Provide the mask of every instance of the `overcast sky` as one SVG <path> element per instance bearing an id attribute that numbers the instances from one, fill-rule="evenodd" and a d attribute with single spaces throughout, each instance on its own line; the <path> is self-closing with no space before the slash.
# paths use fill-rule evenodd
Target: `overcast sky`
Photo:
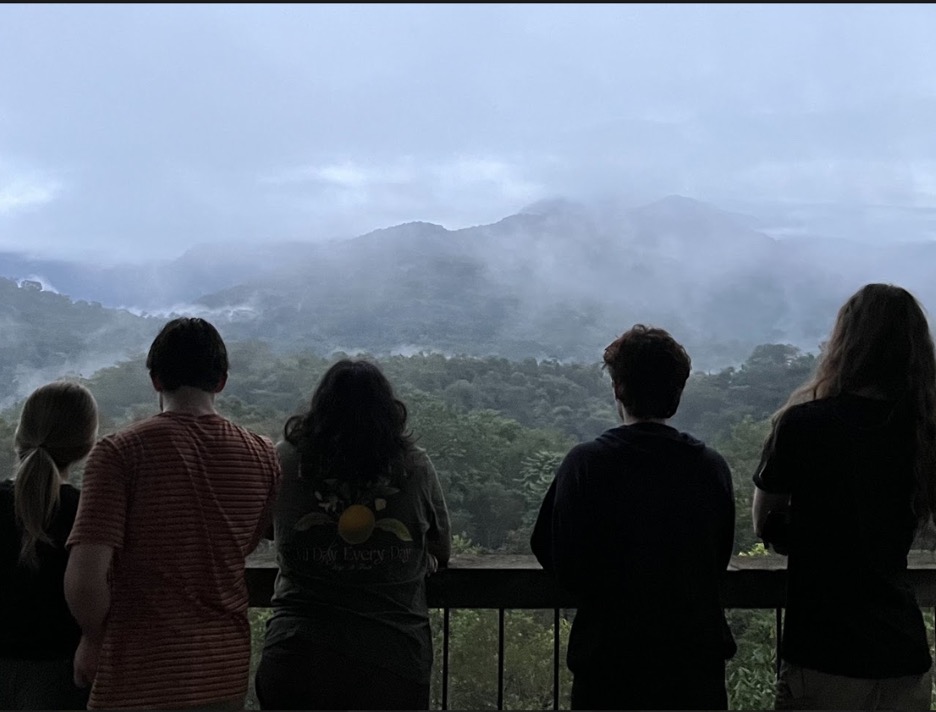
<path id="1" fill-rule="evenodd" d="M 203 5 L 0 5 L 0 249 L 111 260 L 174 255 L 199 242 L 335 238 L 411 220 L 426 220 L 454 228 L 495 221 L 543 198 L 614 196 L 636 201 L 676 193 L 714 202 L 803 201 L 936 207 L 936 8 L 925 5 L 463 5 Z"/>

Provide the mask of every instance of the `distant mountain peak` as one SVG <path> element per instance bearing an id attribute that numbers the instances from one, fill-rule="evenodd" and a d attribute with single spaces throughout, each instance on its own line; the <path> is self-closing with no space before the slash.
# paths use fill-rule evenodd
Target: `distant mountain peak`
<path id="1" fill-rule="evenodd" d="M 420 229 L 429 232 L 449 232 L 444 226 L 426 221 L 408 221 L 410 222 L 401 223 L 397 225 L 372 231 L 370 234 L 384 232 Z"/>
<path id="2" fill-rule="evenodd" d="M 561 214 L 566 215 L 572 214 L 577 215 L 581 215 L 587 212 L 585 206 L 579 203 L 569 199 L 561 197 L 556 197 L 537 201 L 521 209 L 518 214 L 537 215 L 544 216 Z"/>
<path id="3" fill-rule="evenodd" d="M 657 215 L 682 215 L 686 216 L 715 215 L 729 217 L 729 214 L 714 205 L 692 198 L 676 194 L 672 194 L 635 209 L 641 212 Z"/>

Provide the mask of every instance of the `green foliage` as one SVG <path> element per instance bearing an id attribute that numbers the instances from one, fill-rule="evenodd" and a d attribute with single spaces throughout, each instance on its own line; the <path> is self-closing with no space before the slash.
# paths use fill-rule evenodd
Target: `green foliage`
<path id="1" fill-rule="evenodd" d="M 251 658 L 248 695 L 246 701 L 246 709 L 256 710 L 260 708 L 255 692 L 254 685 L 256 671 L 262 654 L 267 622 L 272 614 L 272 608 L 251 608 L 248 613 L 251 635 Z"/>
<path id="2" fill-rule="evenodd" d="M 728 621 L 738 644 L 738 653 L 727 663 L 726 678 L 730 709 L 773 709 L 776 671 L 776 627 L 774 611 L 754 610 L 728 610 Z"/>
<path id="3" fill-rule="evenodd" d="M 410 425 L 419 445 L 427 450 L 439 473 L 452 518 L 455 553 L 474 554 L 489 551 L 529 553 L 529 535 L 543 497 L 561 461 L 573 444 L 592 438 L 616 424 L 609 380 L 598 365 L 563 364 L 553 361 L 471 358 L 421 354 L 378 361 L 409 410 Z M 703 438 L 724 455 L 732 469 L 737 503 L 736 551 L 758 556 L 765 553 L 753 536 L 750 518 L 751 481 L 774 412 L 815 367 L 815 358 L 786 345 L 763 345 L 741 367 L 691 376 L 673 425 Z M 309 353 L 275 354 L 265 342 L 229 343 L 232 368 L 229 383 L 217 404 L 221 413 L 258 432 L 279 440 L 286 418 L 306 408 L 318 379 L 340 354 L 328 359 Z M 551 707 L 553 636 L 551 611 L 509 611 L 507 616 L 505 703 L 507 710 Z M 465 610 L 451 613 L 450 707 L 486 709 L 496 706 L 497 611 Z M 775 644 L 774 611 L 730 611 L 729 616 L 740 650 L 728 666 L 728 685 L 732 709 L 772 708 Z M 99 402 L 103 434 L 158 411 L 157 402 L 140 355 L 101 370 L 85 381 Z M 13 471 L 12 443 L 18 405 L 0 415 L 0 467 Z M 441 696 L 441 613 L 432 611 L 436 656 L 432 699 L 437 707 Z M 254 670 L 259 659 L 268 609 L 250 610 Z M 569 623 L 562 618 L 562 706 L 568 707 L 571 679 L 564 663 Z M 256 708 L 256 699 L 250 696 L 247 707 Z M 932 632 L 932 613 L 926 619 Z"/>
<path id="4" fill-rule="evenodd" d="M 552 709 L 554 631 L 552 611 L 511 610 L 505 613 L 504 689 L 504 709 Z M 451 610 L 450 619 L 449 689 L 449 709 L 497 709 L 497 688 L 498 612 L 494 610 L 472 610 Z M 434 658 L 431 705 L 435 709 L 441 709 L 443 632 L 442 611 L 432 610 L 430 616 L 434 639 Z M 570 701 L 571 675 L 564 663 L 571 623 L 562 616 L 560 623 L 560 707 L 568 710 Z"/>
<path id="5" fill-rule="evenodd" d="M 751 511 L 753 491 L 752 478 L 760 461 L 763 445 L 770 432 L 770 423 L 768 419 L 756 421 L 748 414 L 727 432 L 722 434 L 712 444 L 725 458 L 731 468 L 735 493 L 736 515 L 735 539 L 737 552 L 746 552 L 756 545 L 757 540 L 753 533 L 753 524 Z"/>

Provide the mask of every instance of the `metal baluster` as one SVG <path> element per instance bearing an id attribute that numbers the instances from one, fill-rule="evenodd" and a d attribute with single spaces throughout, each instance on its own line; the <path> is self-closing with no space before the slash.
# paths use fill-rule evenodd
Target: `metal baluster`
<path id="1" fill-rule="evenodd" d="M 782 625 L 783 619 L 783 609 L 777 606 L 776 611 L 776 675 L 779 680 L 781 662 Z"/>
<path id="2" fill-rule="evenodd" d="M 443 643 L 442 666 L 442 710 L 448 710 L 449 669 L 449 655 L 450 633 L 450 609 L 447 607 L 443 609 Z"/>
<path id="3" fill-rule="evenodd" d="M 504 698 L 504 659 L 505 637 L 505 608 L 499 608 L 498 651 L 498 685 L 497 710 L 503 710 Z"/>
<path id="4" fill-rule="evenodd" d="M 559 710 L 559 686 L 560 664 L 560 609 L 556 608 L 554 611 L 554 629 L 553 652 L 553 710 Z"/>

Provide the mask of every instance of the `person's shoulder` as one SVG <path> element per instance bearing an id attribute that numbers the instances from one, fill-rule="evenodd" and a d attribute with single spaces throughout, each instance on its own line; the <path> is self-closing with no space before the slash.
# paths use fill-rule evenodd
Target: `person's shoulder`
<path id="1" fill-rule="evenodd" d="M 597 465 L 611 458 L 615 460 L 619 458 L 618 448 L 606 436 L 612 431 L 608 431 L 604 434 L 594 439 L 577 443 L 570 448 L 562 460 L 560 467 L 560 472 L 566 472 L 570 470 Z"/>
<path id="2" fill-rule="evenodd" d="M 409 479 L 424 480 L 429 478 L 430 472 L 434 467 L 427 450 L 419 446 L 413 445 L 407 451 L 404 458 L 404 468 Z"/>
<path id="3" fill-rule="evenodd" d="M 786 428 L 797 427 L 804 425 L 808 426 L 819 421 L 827 419 L 834 411 L 837 398 L 821 398 L 792 405 L 783 412 L 778 421 L 778 425 Z"/>
<path id="4" fill-rule="evenodd" d="M 724 456 L 716 449 L 708 445 L 703 444 L 701 455 L 702 461 L 711 468 L 720 471 L 730 471 L 728 463 Z"/>
<path id="5" fill-rule="evenodd" d="M 267 436 L 262 435 L 219 414 L 215 414 L 211 416 L 205 416 L 214 428 L 211 437 L 216 439 L 243 443 L 255 448 L 274 454 L 276 449 L 272 439 Z"/>
<path id="6" fill-rule="evenodd" d="M 171 426 L 171 421 L 160 414 L 154 414 L 126 425 L 115 431 L 100 438 L 100 441 L 118 443 L 145 435 L 145 434 L 166 429 Z"/>
<path id="7" fill-rule="evenodd" d="M 0 506 L 5 508 L 9 505 L 12 509 L 14 494 L 14 481 L 11 479 L 6 479 L 1 481 L 0 482 Z"/>
<path id="8" fill-rule="evenodd" d="M 270 437 L 255 432 L 245 427 L 232 422 L 228 421 L 245 439 L 266 450 L 275 453 L 276 447 Z"/>
<path id="9" fill-rule="evenodd" d="M 275 445 L 275 449 L 280 457 L 298 457 L 299 453 L 298 448 L 291 442 L 285 439 L 280 439 Z"/>
<path id="10" fill-rule="evenodd" d="M 286 439 L 282 439 L 274 445 L 274 451 L 283 469 L 284 475 L 294 471 L 298 471 L 299 464 L 301 459 L 300 453 L 297 447 Z"/>
<path id="11" fill-rule="evenodd" d="M 107 453 L 127 453 L 154 439 L 158 439 L 161 433 L 165 433 L 171 426 L 170 421 L 156 414 L 128 424 L 115 431 L 101 436 L 95 444 L 95 451 L 99 457 Z"/>
<path id="12" fill-rule="evenodd" d="M 412 445 L 406 452 L 406 461 L 407 465 L 418 466 L 425 466 L 431 462 L 430 457 L 426 449 L 416 445 Z"/>

